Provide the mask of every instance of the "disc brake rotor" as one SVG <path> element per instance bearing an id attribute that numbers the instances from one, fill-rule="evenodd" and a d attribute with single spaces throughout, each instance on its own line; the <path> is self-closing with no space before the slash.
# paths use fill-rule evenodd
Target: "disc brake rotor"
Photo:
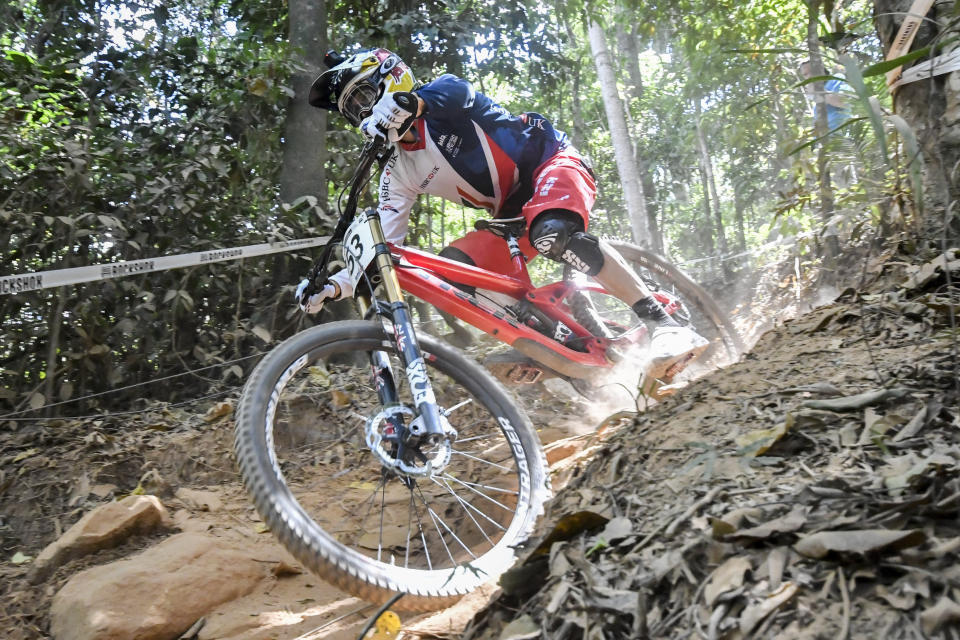
<path id="1" fill-rule="evenodd" d="M 445 429 L 451 437 L 444 438 L 431 446 L 429 451 L 424 451 L 419 444 L 411 444 L 402 442 L 403 435 L 396 425 L 403 422 L 405 416 L 413 418 L 417 415 L 413 410 L 405 406 L 388 407 L 367 421 L 365 427 L 366 444 L 384 466 L 406 476 L 419 477 L 427 477 L 439 473 L 449 464 L 452 454 L 452 442 L 455 437 L 456 432 L 451 429 Z M 441 418 L 447 426 L 446 416 Z"/>

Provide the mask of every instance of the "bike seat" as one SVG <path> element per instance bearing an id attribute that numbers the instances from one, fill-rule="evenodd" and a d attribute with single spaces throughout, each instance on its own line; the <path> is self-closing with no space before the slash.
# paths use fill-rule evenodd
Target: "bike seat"
<path id="1" fill-rule="evenodd" d="M 502 238 L 506 238 L 509 235 L 517 238 L 521 237 L 526 227 L 526 219 L 523 217 L 515 217 L 517 218 L 485 219 L 477 220 L 474 224 L 475 230 L 487 230 Z"/>

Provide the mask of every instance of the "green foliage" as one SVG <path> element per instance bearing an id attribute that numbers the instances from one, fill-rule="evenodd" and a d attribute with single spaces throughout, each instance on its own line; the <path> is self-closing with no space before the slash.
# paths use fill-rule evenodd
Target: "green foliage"
<path id="1" fill-rule="evenodd" d="M 798 0 L 621 2 L 547 4 L 525 0 L 429 0 L 424 3 L 389 0 L 373 3 L 328 2 L 329 45 L 344 50 L 383 45 L 400 53 L 424 82 L 444 71 L 461 74 L 513 112 L 538 111 L 554 121 L 593 162 L 600 189 L 590 228 L 601 236 L 629 235 L 603 105 L 586 36 L 587 19 L 603 22 L 614 49 L 636 157 L 643 159 L 650 184 L 643 184 L 671 259 L 692 261 L 696 279 L 720 278 L 717 259 L 719 228 L 705 210 L 708 200 L 698 164 L 697 123 L 702 127 L 716 179 L 721 223 L 733 252 L 748 252 L 774 239 L 815 237 L 822 227 L 813 152 L 826 144 L 834 167 L 854 170 L 859 180 L 838 190 L 834 225 L 847 232 L 884 222 L 882 204 L 896 180 L 882 156 L 894 128 L 903 144 L 914 193 L 920 194 L 919 147 L 907 124 L 886 114 L 879 49 L 876 39 L 849 33 L 871 16 L 866 0 L 844 3 L 820 29 L 830 77 L 842 77 L 851 88 L 852 119 L 826 136 L 814 136 L 811 106 L 796 66 L 806 57 L 807 4 Z M 27 2 L 0 7 L 0 249 L 6 274 L 103 263 L 322 234 L 334 217 L 308 200 L 280 207 L 276 195 L 286 109 L 292 94 L 288 4 L 255 0 L 180 0 L 145 3 L 123 0 Z M 267 336 L 282 338 L 300 322 L 289 301 L 292 286 L 308 268 L 308 255 L 283 255 L 0 298 L 0 368 L 5 369 L 0 412 L 92 393 L 256 354 Z M 410 242 L 435 250 L 471 229 L 480 212 L 422 197 L 412 212 Z M 232 364 L 206 374 L 101 398 L 63 412 L 124 406 L 144 393 L 173 400 L 240 381 L 247 365 Z M 326 136 L 328 201 L 334 203 L 361 141 L 341 118 L 330 117 Z M 539 260 L 536 275 L 547 278 L 555 265 Z M 54 383 L 44 399 L 48 370 Z"/>

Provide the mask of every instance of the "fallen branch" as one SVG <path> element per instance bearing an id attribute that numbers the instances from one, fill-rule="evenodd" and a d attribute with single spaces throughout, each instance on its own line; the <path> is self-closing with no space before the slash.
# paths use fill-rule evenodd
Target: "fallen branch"
<path id="1" fill-rule="evenodd" d="M 672 536 L 681 525 L 694 515 L 702 508 L 713 501 L 724 489 L 721 487 L 715 487 L 708 492 L 705 496 L 696 502 L 687 509 L 671 522 L 664 532 L 668 536 Z"/>
<path id="2" fill-rule="evenodd" d="M 889 399 L 898 399 L 908 394 L 910 390 L 903 388 L 895 388 L 893 389 L 881 389 L 846 397 L 827 400 L 812 400 L 806 401 L 800 406 L 807 408 L 839 412 L 858 410 L 873 405 L 878 404 Z"/>

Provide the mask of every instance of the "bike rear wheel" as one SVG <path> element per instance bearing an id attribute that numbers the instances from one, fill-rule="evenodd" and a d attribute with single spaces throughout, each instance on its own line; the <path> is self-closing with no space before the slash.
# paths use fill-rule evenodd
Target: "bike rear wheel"
<path id="1" fill-rule="evenodd" d="M 424 476 L 409 475 L 384 463 L 369 441 L 386 435 L 398 419 L 406 423 L 412 418 L 411 404 L 390 409 L 386 420 L 370 372 L 369 351 L 381 351 L 390 357 L 400 398 L 410 401 L 409 387 L 391 341 L 380 323 L 347 321 L 322 325 L 293 336 L 268 354 L 255 369 L 244 389 L 236 420 L 235 449 L 243 480 L 262 518 L 282 543 L 305 566 L 336 586 L 377 604 L 400 592 L 408 594 L 397 603 L 398 610 L 426 611 L 445 606 L 509 568 L 515 560 L 515 548 L 527 540 L 549 494 L 545 462 L 537 435 L 528 419 L 491 375 L 450 347 L 424 334 L 419 339 L 436 397 L 457 435 L 448 452 L 448 461 Z"/>
<path id="2" fill-rule="evenodd" d="M 734 361 L 744 350 L 744 346 L 734 326 L 710 294 L 677 267 L 659 255 L 628 242 L 607 240 L 654 292 L 662 290 L 677 298 L 681 305 L 674 317 L 684 325 L 690 326 L 711 342 L 709 348 L 699 359 L 700 363 L 709 362 L 720 364 Z M 630 327 L 638 322 L 634 313 L 624 304 L 609 296 L 586 294 L 581 297 L 574 297 L 571 303 L 575 305 L 590 304 L 599 317 L 617 327 Z M 566 266 L 564 272 L 565 279 L 576 277 L 577 272 Z"/>

